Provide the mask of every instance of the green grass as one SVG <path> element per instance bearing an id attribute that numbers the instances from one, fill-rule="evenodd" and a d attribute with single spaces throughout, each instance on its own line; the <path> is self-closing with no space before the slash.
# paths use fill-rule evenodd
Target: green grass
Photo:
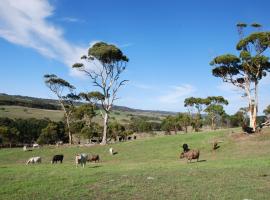
<path id="1" fill-rule="evenodd" d="M 231 135 L 231 130 L 221 130 L 221 131 L 198 133 L 192 133 L 184 135 L 168 136 L 163 136 L 105 146 L 83 147 L 45 147 L 29 152 L 24 152 L 20 149 L 0 149 L 0 199 L 270 199 L 270 133 L 266 132 L 258 136 L 239 136 L 235 133 Z M 182 143 L 188 143 L 190 147 L 200 149 L 202 162 L 187 164 L 185 160 L 178 159 Z M 74 155 L 81 152 L 92 153 L 98 153 L 101 157 L 101 162 L 87 164 L 85 168 L 76 168 L 74 164 Z M 50 160 L 53 154 L 64 153 L 64 164 L 51 165 Z M 25 161 L 32 156 L 41 156 L 43 160 L 41 165 L 25 165 Z M 213 140 L 223 141 L 216 152 L 211 152 L 211 144 Z M 110 146 L 120 153 L 112 157 L 107 153 Z"/>
<path id="2" fill-rule="evenodd" d="M 59 121 L 63 119 L 63 111 L 59 110 L 49 110 L 43 109 L 31 108 L 20 106 L 0 106 L 0 117 L 7 117 L 12 119 L 19 118 L 25 119 L 30 118 L 34 118 L 41 119 L 48 118 L 52 120 L 53 121 Z"/>
<path id="3" fill-rule="evenodd" d="M 31 108 L 20 106 L 8 106 L 0 105 L 0 117 L 7 117 L 12 119 L 19 118 L 26 119 L 30 118 L 34 118 L 41 119 L 48 118 L 53 121 L 58 121 L 63 120 L 64 115 L 63 111 L 59 110 L 51 110 L 45 109 Z M 134 116 L 138 116 L 155 117 L 160 119 L 164 118 L 164 116 L 160 114 L 148 112 L 138 112 L 120 111 L 116 110 L 118 111 L 112 111 L 110 116 L 112 121 L 114 121 L 114 120 L 123 124 L 125 124 L 129 122 L 131 117 Z M 97 111 L 97 115 L 94 119 L 94 121 L 100 123 L 101 125 L 103 124 L 101 116 L 99 112 L 100 111 Z"/>

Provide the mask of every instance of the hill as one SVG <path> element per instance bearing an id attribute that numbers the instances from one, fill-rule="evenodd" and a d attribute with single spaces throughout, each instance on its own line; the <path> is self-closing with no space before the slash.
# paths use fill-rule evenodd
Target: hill
<path id="1" fill-rule="evenodd" d="M 57 100 L 51 99 L 47 99 L 32 97 L 16 95 L 11 95 L 0 93 L 0 117 L 21 118 L 39 118 L 37 119 L 49 118 L 54 121 L 58 121 L 63 118 L 63 114 Z M 177 113 L 171 112 L 163 111 L 143 110 L 130 108 L 122 106 L 117 106 L 117 105 L 113 107 L 112 117 L 119 120 L 123 122 L 124 119 L 129 120 L 133 116 L 144 116 L 153 118 L 158 119 L 162 118 L 167 115 L 171 114 L 173 115 Z M 81 105 L 82 103 L 78 101 L 77 105 Z"/>
<path id="2" fill-rule="evenodd" d="M 0 188 L 1 199 L 110 199 L 210 199 L 270 199 L 270 175 L 269 170 L 270 164 L 269 160 L 270 146 L 270 133 L 268 129 L 259 135 L 247 136 L 237 133 L 237 130 L 222 130 L 213 132 L 193 133 L 183 135 L 163 136 L 103 146 L 83 147 L 78 146 L 57 148 L 53 146 L 45 147 L 24 153 L 21 149 L 0 149 L 0 180 L 4 180 Z M 182 143 L 188 143 L 191 148 L 198 148 L 201 152 L 201 162 L 186 163 L 186 160 L 179 160 L 179 155 Z M 76 169 L 74 162 L 74 155 L 84 152 L 91 154 L 98 153 L 101 157 L 101 163 L 88 163 L 84 169 L 80 167 Z M 26 166 L 25 161 L 32 156 L 42 156 L 42 164 L 38 165 Z M 52 156 L 60 153 L 64 154 L 64 163 L 55 165 L 49 164 Z M 221 146 L 216 152 L 211 152 L 211 143 L 215 140 L 222 141 Z M 119 152 L 114 156 L 110 156 L 107 149 L 111 146 Z"/>

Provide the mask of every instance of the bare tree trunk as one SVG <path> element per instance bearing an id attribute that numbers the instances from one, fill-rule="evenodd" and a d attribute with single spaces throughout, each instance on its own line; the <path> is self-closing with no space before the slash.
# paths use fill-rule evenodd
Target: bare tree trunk
<path id="1" fill-rule="evenodd" d="M 255 99 L 253 109 L 253 116 L 252 116 L 253 118 L 253 122 L 252 127 L 255 132 L 257 124 L 257 123 L 256 119 L 257 121 L 257 117 L 258 109 L 257 111 L 258 107 L 258 83 L 256 80 L 255 85 L 255 92 L 254 90 L 255 95 Z"/>
<path id="2" fill-rule="evenodd" d="M 212 117 L 211 120 L 211 129 L 214 130 L 215 129 L 214 122 L 214 117 Z"/>
<path id="3" fill-rule="evenodd" d="M 186 126 L 185 127 L 185 133 L 189 132 L 188 131 L 187 129 L 189 128 Z"/>
<path id="4" fill-rule="evenodd" d="M 106 141 L 107 139 L 107 134 L 108 120 L 108 114 L 109 113 L 105 112 L 104 116 L 104 120 L 103 127 L 104 125 L 103 130 L 103 136 L 101 144 L 104 145 L 108 142 Z"/>
<path id="5" fill-rule="evenodd" d="M 252 127 L 253 127 L 253 115 L 252 100 L 250 90 L 250 84 L 249 82 L 247 83 L 246 84 L 245 88 L 248 99 L 249 105 L 249 121 L 250 119 L 249 123 L 249 126 Z"/>
<path id="6" fill-rule="evenodd" d="M 72 144 L 73 142 L 72 138 L 72 134 L 70 130 L 70 124 L 69 117 L 66 113 L 66 121 L 68 129 L 69 140 L 69 144 Z"/>

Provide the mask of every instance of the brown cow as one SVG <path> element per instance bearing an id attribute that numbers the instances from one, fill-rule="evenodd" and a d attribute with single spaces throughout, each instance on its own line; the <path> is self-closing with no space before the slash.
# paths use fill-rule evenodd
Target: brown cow
<path id="1" fill-rule="evenodd" d="M 100 159 L 99 155 L 92 155 L 91 158 L 88 159 L 88 162 L 95 162 L 95 163 L 100 161 Z"/>
<path id="2" fill-rule="evenodd" d="M 191 163 L 192 159 L 197 159 L 197 163 L 198 162 L 200 154 L 200 151 L 198 150 L 190 150 L 186 152 L 182 152 L 180 155 L 180 159 L 185 158 L 183 157 L 187 158 L 187 162 L 190 161 Z"/>

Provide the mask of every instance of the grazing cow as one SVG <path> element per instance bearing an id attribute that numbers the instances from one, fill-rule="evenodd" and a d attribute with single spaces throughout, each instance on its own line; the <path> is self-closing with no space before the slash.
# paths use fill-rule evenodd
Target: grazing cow
<path id="1" fill-rule="evenodd" d="M 99 155 L 92 155 L 91 158 L 88 159 L 88 162 L 95 162 L 95 163 L 100 161 L 100 159 Z"/>
<path id="2" fill-rule="evenodd" d="M 41 157 L 31 157 L 26 163 L 27 165 L 31 163 L 33 164 L 36 163 L 41 163 Z"/>
<path id="3" fill-rule="evenodd" d="M 242 125 L 242 129 L 245 133 L 250 134 L 254 133 L 254 132 L 253 128 L 250 127 L 244 124 Z"/>
<path id="4" fill-rule="evenodd" d="M 23 148 L 23 151 L 27 151 L 27 147 L 26 144 Z"/>
<path id="5" fill-rule="evenodd" d="M 40 145 L 36 143 L 34 145 L 33 143 L 33 148 L 40 148 Z"/>
<path id="6" fill-rule="evenodd" d="M 109 153 L 112 155 L 114 155 L 114 151 L 112 147 L 109 149 Z"/>
<path id="7" fill-rule="evenodd" d="M 54 155 L 51 162 L 53 165 L 56 161 L 56 164 L 59 160 L 61 164 L 62 162 L 64 157 L 61 153 L 61 155 Z"/>
<path id="8" fill-rule="evenodd" d="M 82 164 L 80 165 L 83 166 L 83 168 L 84 168 L 88 159 L 88 155 L 84 153 L 80 154 L 77 154 L 75 158 L 76 167 L 78 167 L 78 164 Z"/>
<path id="9" fill-rule="evenodd" d="M 192 159 L 197 159 L 197 163 L 198 162 L 200 154 L 200 151 L 198 150 L 190 150 L 187 152 L 182 152 L 180 156 L 180 159 L 185 158 L 183 157 L 187 158 L 187 162 L 190 161 L 191 163 Z"/>
<path id="10" fill-rule="evenodd" d="M 187 152 L 191 149 L 189 149 L 187 144 L 183 144 L 182 148 L 183 146 L 183 151 L 186 152 Z"/>

